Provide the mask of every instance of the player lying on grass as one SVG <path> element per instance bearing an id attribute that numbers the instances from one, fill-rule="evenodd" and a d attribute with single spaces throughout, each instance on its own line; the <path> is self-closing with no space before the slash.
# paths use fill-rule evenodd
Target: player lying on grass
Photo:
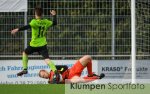
<path id="1" fill-rule="evenodd" d="M 21 75 L 26 74 L 28 73 L 27 69 L 28 65 L 28 55 L 33 54 L 31 53 L 37 52 L 43 56 L 45 63 L 53 70 L 51 71 L 56 71 L 56 68 L 54 64 L 49 58 L 49 56 L 47 46 L 46 36 L 48 28 L 52 26 L 55 26 L 57 24 L 56 13 L 54 10 L 50 11 L 50 13 L 53 17 L 53 21 L 46 19 L 42 18 L 43 12 L 42 8 L 38 7 L 37 8 L 36 7 L 34 11 L 35 13 L 35 19 L 31 20 L 31 22 L 27 25 L 20 28 L 13 29 L 11 32 L 11 34 L 15 34 L 16 32 L 28 29 L 32 29 L 32 38 L 29 46 L 23 51 L 22 56 L 23 67 L 23 71 L 20 72 L 16 75 L 19 76 L 23 76 Z"/>
<path id="2" fill-rule="evenodd" d="M 78 60 L 76 62 L 71 68 L 63 70 L 63 73 L 62 71 L 58 69 L 59 72 L 61 72 L 57 75 L 55 75 L 53 71 L 50 71 L 50 73 L 45 70 L 40 70 L 39 75 L 42 78 L 49 79 L 49 83 L 56 84 L 60 83 L 64 83 L 65 81 L 65 79 L 69 79 L 70 81 L 70 82 L 74 83 L 78 83 L 83 82 L 81 83 L 87 82 L 94 81 L 94 80 L 103 78 L 106 75 L 102 74 L 99 76 L 93 73 L 92 70 L 92 58 L 88 55 L 86 55 L 84 56 Z M 85 77 L 80 77 L 82 72 L 85 67 L 87 67 L 88 75 Z"/>

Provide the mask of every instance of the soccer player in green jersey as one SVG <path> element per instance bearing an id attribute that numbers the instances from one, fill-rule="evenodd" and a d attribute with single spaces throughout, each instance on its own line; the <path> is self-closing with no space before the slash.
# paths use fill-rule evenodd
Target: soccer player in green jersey
<path id="1" fill-rule="evenodd" d="M 29 29 L 31 28 L 32 32 L 32 38 L 30 42 L 30 44 L 23 52 L 22 57 L 23 67 L 23 71 L 22 71 L 18 73 L 17 72 L 17 76 L 23 76 L 21 75 L 26 74 L 28 73 L 27 69 L 28 65 L 28 55 L 32 54 L 33 52 L 37 52 L 43 56 L 45 62 L 52 70 L 53 71 L 55 72 L 56 70 L 55 64 L 49 59 L 49 56 L 47 46 L 46 35 L 48 28 L 52 26 L 57 25 L 56 11 L 54 10 L 50 11 L 50 13 L 53 17 L 53 21 L 46 19 L 42 18 L 43 11 L 42 8 L 37 8 L 39 7 L 35 8 L 35 19 L 32 19 L 30 23 L 27 25 L 20 28 L 13 29 L 11 32 L 11 34 L 15 34 L 16 32 L 24 30 Z"/>

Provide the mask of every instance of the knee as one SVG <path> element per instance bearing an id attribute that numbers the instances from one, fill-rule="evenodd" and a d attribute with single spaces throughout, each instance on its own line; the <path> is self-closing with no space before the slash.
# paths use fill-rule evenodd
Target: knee
<path id="1" fill-rule="evenodd" d="M 89 61 L 92 60 L 91 56 L 90 55 L 86 55 L 84 56 L 85 60 Z"/>
<path id="2" fill-rule="evenodd" d="M 44 63 L 49 64 L 50 60 L 49 58 L 43 60 L 46 62 Z"/>
<path id="3" fill-rule="evenodd" d="M 23 55 L 27 55 L 25 51 L 22 52 Z"/>
<path id="4" fill-rule="evenodd" d="M 82 61 L 87 63 L 91 61 L 92 59 L 90 55 L 86 55 L 81 58 Z"/>
<path id="5" fill-rule="evenodd" d="M 79 60 L 82 65 L 85 66 L 90 62 L 91 62 L 92 58 L 90 57 L 92 56 L 86 55 L 81 58 Z"/>

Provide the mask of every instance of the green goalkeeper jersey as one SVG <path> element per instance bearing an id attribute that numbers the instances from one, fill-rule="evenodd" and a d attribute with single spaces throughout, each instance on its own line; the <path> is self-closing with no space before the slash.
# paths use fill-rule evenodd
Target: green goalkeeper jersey
<path id="1" fill-rule="evenodd" d="M 52 26 L 53 22 L 49 20 L 45 19 L 33 19 L 30 23 L 30 24 L 32 31 L 32 38 L 30 44 L 31 47 L 38 47 L 43 46 L 47 44 L 46 38 L 46 34 L 49 27 Z"/>

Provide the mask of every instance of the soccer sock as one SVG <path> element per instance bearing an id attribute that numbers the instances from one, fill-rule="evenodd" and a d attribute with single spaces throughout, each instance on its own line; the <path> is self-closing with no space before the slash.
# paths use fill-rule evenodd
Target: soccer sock
<path id="1" fill-rule="evenodd" d="M 51 69 L 54 73 L 56 70 L 57 70 L 55 64 L 50 60 L 48 63 L 48 65 Z"/>
<path id="2" fill-rule="evenodd" d="M 28 62 L 28 56 L 25 54 L 23 54 L 22 59 L 23 65 L 23 69 L 26 70 L 27 70 Z"/>
<path id="3" fill-rule="evenodd" d="M 91 76 L 93 75 L 92 70 L 92 60 L 90 60 L 90 61 L 87 65 L 87 67 L 88 75 Z"/>

